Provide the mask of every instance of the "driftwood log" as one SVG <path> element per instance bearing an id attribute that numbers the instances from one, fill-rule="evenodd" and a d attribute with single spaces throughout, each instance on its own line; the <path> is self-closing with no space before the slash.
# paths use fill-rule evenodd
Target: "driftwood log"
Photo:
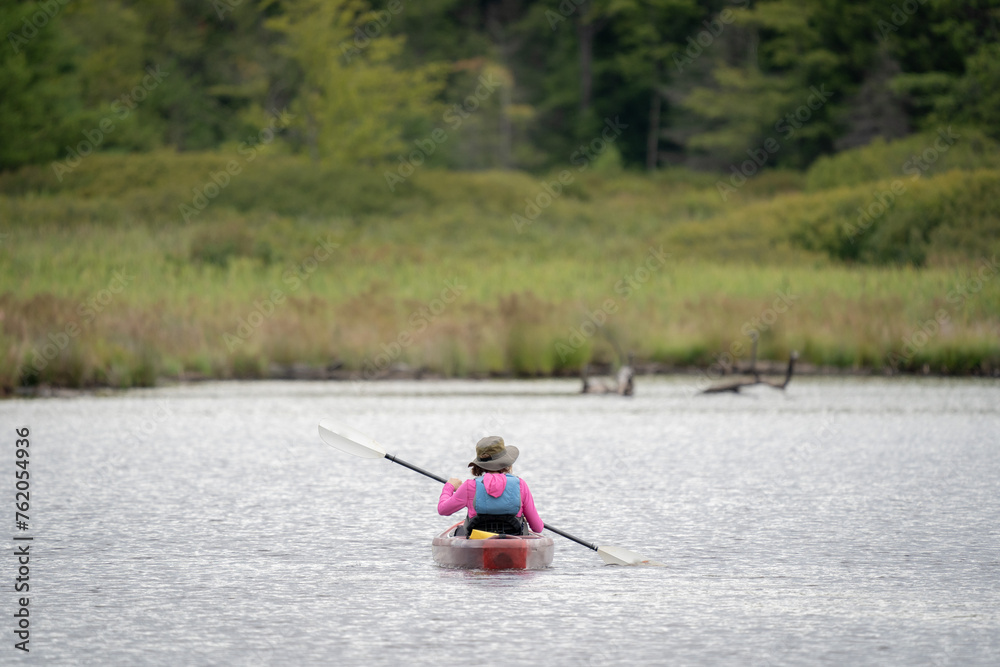
<path id="1" fill-rule="evenodd" d="M 588 364 L 584 364 L 581 369 L 582 388 L 580 393 L 587 394 L 612 394 L 626 396 L 632 396 L 634 391 L 634 377 L 633 356 L 630 352 L 627 362 L 622 364 L 617 372 L 614 383 L 607 382 L 602 379 L 593 379 L 588 376 Z"/>
<path id="2" fill-rule="evenodd" d="M 798 356 L 796 351 L 791 351 L 784 381 L 780 382 L 761 378 L 756 366 L 758 337 L 755 333 L 752 337 L 753 342 L 750 368 L 745 372 L 753 378 L 737 379 L 719 383 L 709 387 L 701 392 L 705 394 L 731 392 L 738 393 L 741 388 L 761 384 L 784 390 L 791 381 L 794 371 L 794 366 Z"/>

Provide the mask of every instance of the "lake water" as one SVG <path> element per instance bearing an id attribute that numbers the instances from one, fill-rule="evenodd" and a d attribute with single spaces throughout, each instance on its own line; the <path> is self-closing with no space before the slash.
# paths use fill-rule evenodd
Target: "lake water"
<path id="1" fill-rule="evenodd" d="M 0 402 L 2 495 L 7 511 L 6 536 L 31 534 L 30 655 L 14 650 L 14 557 L 0 559 L 3 600 L 0 663 L 162 665 L 433 664 L 702 665 L 1000 665 L 1000 382 L 979 380 L 795 379 L 785 393 L 759 386 L 741 395 L 696 396 L 694 378 L 639 379 L 635 398 L 576 395 L 576 381 L 443 381 L 366 383 L 216 383 L 109 394 Z M 606 567 L 596 553 L 558 536 L 552 568 L 529 573 L 453 571 L 433 565 L 430 539 L 451 522 L 434 511 L 441 485 L 386 460 L 354 459 L 321 443 L 316 423 L 335 417 L 369 434 L 399 457 L 443 476 L 463 476 L 479 436 L 497 433 L 522 450 L 514 471 L 528 480 L 543 520 L 590 541 L 626 547 L 663 563 L 664 567 Z M 14 529 L 14 428 L 30 427 L 31 504 L 29 533 Z"/>

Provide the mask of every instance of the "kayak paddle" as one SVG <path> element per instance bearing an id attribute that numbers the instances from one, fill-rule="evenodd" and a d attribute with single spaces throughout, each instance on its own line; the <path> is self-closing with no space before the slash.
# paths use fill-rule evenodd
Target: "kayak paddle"
<path id="1" fill-rule="evenodd" d="M 319 423 L 319 435 L 325 443 L 341 451 L 363 458 L 375 459 L 384 458 L 442 483 L 447 483 L 446 479 L 422 469 L 386 452 L 382 446 L 373 439 L 351 427 L 328 420 Z M 617 546 L 597 546 L 547 524 L 543 524 L 544 528 L 597 552 L 606 563 L 617 565 L 661 565 L 663 564 L 645 558 L 639 554 Z"/>

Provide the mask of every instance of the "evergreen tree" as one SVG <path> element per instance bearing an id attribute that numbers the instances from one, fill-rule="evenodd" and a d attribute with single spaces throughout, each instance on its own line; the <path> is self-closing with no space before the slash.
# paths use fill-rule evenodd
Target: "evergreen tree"
<path id="1" fill-rule="evenodd" d="M 62 27 L 61 5 L 54 3 L 49 6 L 12 0 L 0 0 L 0 28 L 5 40 L 0 52 L 0 122 L 4 134 L 0 144 L 0 170 L 54 159 L 60 155 L 68 144 L 78 140 L 77 133 L 86 125 L 79 90 L 79 79 L 74 63 L 74 49 Z"/>
<path id="2" fill-rule="evenodd" d="M 379 17 L 359 0 L 289 0 L 281 4 L 282 13 L 268 20 L 266 26 L 287 37 L 277 50 L 296 62 L 302 72 L 302 83 L 292 107 L 298 125 L 304 130 L 308 146 L 313 155 L 341 164 L 376 163 L 406 151 L 404 131 L 408 124 L 430 118 L 435 108 L 433 101 L 441 86 L 441 67 L 431 64 L 409 69 L 397 68 L 396 61 L 403 48 L 403 38 L 388 35 L 379 25 Z"/>

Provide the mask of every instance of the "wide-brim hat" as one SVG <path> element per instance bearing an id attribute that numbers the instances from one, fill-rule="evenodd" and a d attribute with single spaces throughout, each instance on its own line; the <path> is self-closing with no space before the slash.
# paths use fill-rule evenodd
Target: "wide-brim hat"
<path id="1" fill-rule="evenodd" d="M 513 464 L 520 454 L 518 448 L 513 446 L 506 446 L 501 436 L 488 436 L 479 440 L 476 446 L 477 458 L 469 464 L 475 465 L 484 470 L 497 471 Z"/>

